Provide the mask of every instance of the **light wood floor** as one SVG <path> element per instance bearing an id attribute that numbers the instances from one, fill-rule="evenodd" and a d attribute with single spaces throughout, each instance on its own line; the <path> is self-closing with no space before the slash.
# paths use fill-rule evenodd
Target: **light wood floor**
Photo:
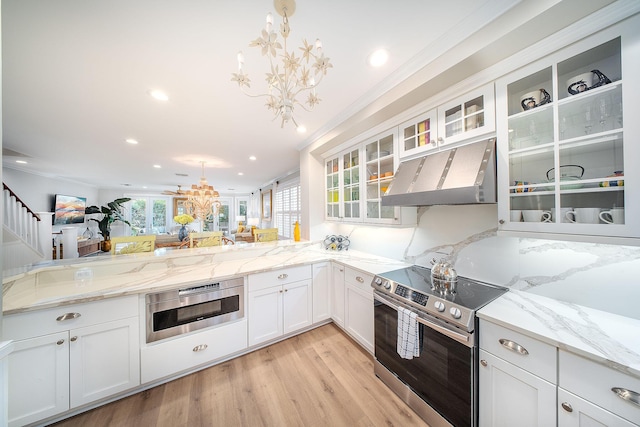
<path id="1" fill-rule="evenodd" d="M 373 358 L 332 323 L 257 351 L 106 405 L 57 423 L 55 427 L 92 426 L 283 426 L 427 426 L 424 422 L 398 398 L 373 374 Z"/>

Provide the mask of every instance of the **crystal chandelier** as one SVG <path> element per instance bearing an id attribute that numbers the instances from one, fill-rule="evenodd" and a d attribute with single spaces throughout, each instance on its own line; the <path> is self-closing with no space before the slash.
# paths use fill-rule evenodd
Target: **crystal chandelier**
<path id="1" fill-rule="evenodd" d="M 297 123 L 293 115 L 295 106 L 298 105 L 306 111 L 311 111 L 320 101 L 315 90 L 332 65 L 322 51 L 322 44 L 318 38 L 313 46 L 303 39 L 303 46 L 298 48 L 302 51 L 300 57 L 296 56 L 296 51 L 287 51 L 287 39 L 290 33 L 289 19 L 295 12 L 295 0 L 274 0 L 274 7 L 283 20 L 280 30 L 283 42 L 279 43 L 277 34 L 273 29 L 273 18 L 271 13 L 267 14 L 266 25 L 262 31 L 261 36 L 251 42 L 248 46 L 261 48 L 262 55 L 267 57 L 269 61 L 269 70 L 266 74 L 266 80 L 268 87 L 268 93 L 256 94 L 248 93 L 246 89 L 250 87 L 250 80 L 248 74 L 243 73 L 244 56 L 242 52 L 238 53 L 239 73 L 232 73 L 232 81 L 236 81 L 244 94 L 253 97 L 266 97 L 266 107 L 275 114 L 274 120 L 281 117 L 281 127 L 290 120 L 298 127 Z M 306 96 L 306 105 L 298 100 L 298 96 Z M 281 65 L 275 62 L 281 58 Z M 310 76 L 312 69 L 314 76 Z"/>
<path id="2" fill-rule="evenodd" d="M 192 187 L 184 192 L 187 198 L 184 205 L 186 209 L 191 215 L 204 221 L 211 216 L 215 216 L 218 212 L 221 206 L 221 202 L 218 200 L 219 194 L 214 188 L 213 186 L 209 185 L 205 176 L 204 175 L 204 162 L 201 162 L 202 166 L 202 175 L 199 184 L 193 184 Z"/>

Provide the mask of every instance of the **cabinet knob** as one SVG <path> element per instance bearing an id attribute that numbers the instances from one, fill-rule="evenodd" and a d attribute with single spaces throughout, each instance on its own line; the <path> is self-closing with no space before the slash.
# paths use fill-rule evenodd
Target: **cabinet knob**
<path id="1" fill-rule="evenodd" d="M 288 274 L 284 273 L 281 274 L 276 277 L 279 279 L 286 279 L 288 276 Z"/>
<path id="2" fill-rule="evenodd" d="M 499 343 L 505 348 L 509 350 L 517 353 L 523 355 L 527 355 L 530 353 L 524 347 L 517 343 L 511 340 L 505 339 L 499 339 Z"/>
<path id="3" fill-rule="evenodd" d="M 565 411 L 570 413 L 573 412 L 573 409 L 571 405 L 567 402 L 563 402 L 561 405 L 562 407 Z"/>
<path id="4" fill-rule="evenodd" d="M 499 224 L 503 225 L 505 222 L 505 220 L 501 219 L 499 220 Z"/>
<path id="5" fill-rule="evenodd" d="M 193 348 L 193 352 L 198 352 L 206 350 L 208 347 L 208 345 L 206 344 L 200 344 L 202 345 L 197 345 L 197 346 Z"/>
<path id="6" fill-rule="evenodd" d="M 62 345 L 64 343 L 64 339 L 59 339 L 61 340 L 58 340 L 56 344 L 58 345 Z"/>
<path id="7" fill-rule="evenodd" d="M 437 140 L 439 143 L 443 143 L 444 141 L 445 140 L 441 137 L 438 137 Z"/>
<path id="8" fill-rule="evenodd" d="M 74 336 L 70 338 L 71 343 L 72 342 L 75 342 L 76 341 L 78 337 L 76 336 Z"/>
<path id="9" fill-rule="evenodd" d="M 481 361 L 480 359 L 480 364 L 484 367 L 486 367 L 488 364 L 486 360 L 482 359 Z"/>
<path id="10" fill-rule="evenodd" d="M 360 283 L 364 283 L 364 278 L 360 277 L 362 276 L 358 276 L 356 277 L 356 281 L 358 281 Z"/>
<path id="11" fill-rule="evenodd" d="M 430 143 L 433 147 L 434 146 L 436 145 L 436 141 L 435 140 L 431 140 Z"/>
<path id="12" fill-rule="evenodd" d="M 70 313 L 66 313 L 56 318 L 56 321 L 62 321 L 74 319 L 81 317 L 81 314 L 79 313 L 74 313 L 68 312 Z"/>

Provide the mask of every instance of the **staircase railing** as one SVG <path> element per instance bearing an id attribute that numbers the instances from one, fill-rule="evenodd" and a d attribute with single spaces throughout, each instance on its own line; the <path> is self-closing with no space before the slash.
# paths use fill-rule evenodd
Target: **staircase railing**
<path id="1" fill-rule="evenodd" d="M 4 226 L 34 250 L 41 254 L 43 253 L 40 242 L 39 229 L 38 223 L 41 218 L 27 206 L 7 185 L 3 183 L 3 218 Z"/>

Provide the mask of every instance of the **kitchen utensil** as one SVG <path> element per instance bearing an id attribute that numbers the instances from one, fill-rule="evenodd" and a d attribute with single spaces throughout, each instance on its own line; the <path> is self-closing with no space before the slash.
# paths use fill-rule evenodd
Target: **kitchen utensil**
<path id="1" fill-rule="evenodd" d="M 525 111 L 551 102 L 551 97 L 549 93 L 544 89 L 540 87 L 539 91 L 535 91 L 525 94 L 521 99 L 521 106 L 524 112 Z"/>
<path id="2" fill-rule="evenodd" d="M 431 259 L 432 266 L 431 273 L 432 289 L 442 294 L 452 294 L 456 292 L 458 277 L 457 273 L 450 263 L 443 259 L 437 262 L 435 258 Z"/>
<path id="3" fill-rule="evenodd" d="M 590 72 L 581 74 L 573 77 L 567 81 L 568 91 L 572 96 L 600 86 L 611 83 L 611 80 L 598 70 L 595 69 Z"/>
<path id="4" fill-rule="evenodd" d="M 518 187 L 519 188 L 512 189 L 511 192 L 514 193 L 532 192 L 536 189 L 534 188 L 528 187 L 529 185 L 534 184 L 533 182 L 521 181 L 513 181 L 513 185 Z"/>
<path id="5" fill-rule="evenodd" d="M 608 224 L 624 224 L 624 208 L 618 208 L 614 208 L 600 212 L 599 217 L 602 221 Z"/>
<path id="6" fill-rule="evenodd" d="M 577 208 L 573 210 L 566 212 L 565 216 L 570 222 L 575 223 L 579 223 L 598 224 L 600 219 L 600 208 Z"/>
<path id="7" fill-rule="evenodd" d="M 584 172 L 584 167 L 577 165 L 560 165 L 560 182 L 569 181 L 578 181 L 582 179 Z M 582 183 L 575 183 L 573 184 L 565 184 L 561 185 L 561 189 L 576 189 L 584 187 Z M 546 176 L 549 183 L 555 182 L 555 178 L 554 174 L 555 168 L 552 168 L 547 171 Z M 553 186 L 546 188 L 549 190 L 554 190 Z"/>
<path id="8" fill-rule="evenodd" d="M 523 218 L 525 222 L 551 222 L 552 215 L 551 211 L 539 210 L 523 210 L 522 212 Z"/>

